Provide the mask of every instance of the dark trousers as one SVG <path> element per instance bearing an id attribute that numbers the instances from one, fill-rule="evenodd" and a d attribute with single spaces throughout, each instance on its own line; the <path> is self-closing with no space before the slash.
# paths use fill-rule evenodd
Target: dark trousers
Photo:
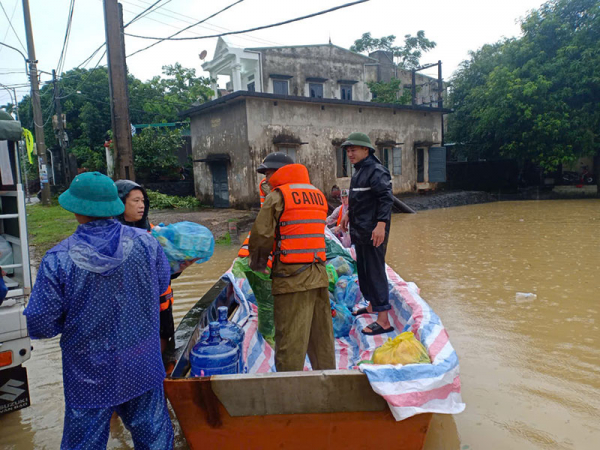
<path id="1" fill-rule="evenodd" d="M 387 245 L 387 238 L 385 242 L 378 247 L 374 247 L 372 243 L 364 244 L 355 244 L 357 270 L 360 290 L 364 297 L 371 305 L 374 312 L 385 311 L 391 309 L 389 302 L 389 290 L 385 266 L 385 257 Z"/>

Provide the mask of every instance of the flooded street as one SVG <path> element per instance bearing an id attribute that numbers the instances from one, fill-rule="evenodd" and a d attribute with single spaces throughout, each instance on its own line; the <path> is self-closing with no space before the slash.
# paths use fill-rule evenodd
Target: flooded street
<path id="1" fill-rule="evenodd" d="M 426 450 L 564 449 L 593 450 L 600 446 L 600 200 L 504 202 L 427 211 L 414 215 L 394 214 L 387 261 L 405 280 L 414 281 L 421 289 L 421 295 L 442 319 L 460 359 L 463 398 L 467 405 L 466 412 L 456 416 L 435 416 L 426 443 Z M 0 449 L 59 449 L 64 408 L 59 339 L 47 341 L 35 341 L 31 360 L 27 362 L 32 407 L 0 417 Z M 237 252 L 236 246 L 217 246 L 214 257 L 209 264 L 194 265 L 173 283 L 175 298 L 175 324 L 230 265 Z M 117 422 L 111 429 L 110 449 L 131 449 L 128 432 Z M 536 299 L 516 299 L 516 292 L 536 294 Z M 179 433 L 176 448 L 187 448 Z"/>

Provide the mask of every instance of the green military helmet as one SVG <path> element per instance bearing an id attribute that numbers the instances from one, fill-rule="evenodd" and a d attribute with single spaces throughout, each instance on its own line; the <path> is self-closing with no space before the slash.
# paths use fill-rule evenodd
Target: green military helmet
<path id="1" fill-rule="evenodd" d="M 60 205 L 68 211 L 85 216 L 92 217 L 110 217 L 119 215 L 124 212 L 125 207 L 118 195 L 117 187 L 111 178 L 97 172 L 87 172 L 81 174 L 74 178 L 68 190 L 64 192 L 60 195 L 58 200 Z"/>
<path id="2" fill-rule="evenodd" d="M 345 142 L 340 146 L 343 148 L 347 146 L 360 146 L 369 148 L 371 152 L 374 152 L 375 150 L 368 135 L 364 133 L 359 132 L 355 132 L 350 134 Z"/>

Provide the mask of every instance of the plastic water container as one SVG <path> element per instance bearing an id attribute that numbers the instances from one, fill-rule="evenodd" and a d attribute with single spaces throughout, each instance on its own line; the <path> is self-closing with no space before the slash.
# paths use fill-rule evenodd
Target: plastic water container
<path id="1" fill-rule="evenodd" d="M 239 354 L 239 362 L 240 364 L 239 373 L 244 373 L 243 346 L 245 333 L 241 327 L 227 319 L 228 308 L 225 306 L 220 306 L 218 309 L 218 322 L 220 326 L 220 334 L 222 338 L 228 339 L 238 346 Z M 207 340 L 209 337 L 209 330 L 205 330 L 201 336 L 201 340 Z"/>
<path id="2" fill-rule="evenodd" d="M 220 334 L 220 327 L 219 322 L 211 322 L 209 325 L 209 335 L 207 340 L 200 340 L 193 348 L 190 355 L 191 369 L 191 377 L 219 375 L 220 374 L 236 374 L 239 370 L 239 351 L 238 346 L 228 339 L 223 339 Z"/>

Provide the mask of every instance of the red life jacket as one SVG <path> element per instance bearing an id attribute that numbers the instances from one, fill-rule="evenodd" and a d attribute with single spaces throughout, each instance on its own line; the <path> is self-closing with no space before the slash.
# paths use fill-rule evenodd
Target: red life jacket
<path id="1" fill-rule="evenodd" d="M 284 203 L 284 210 L 279 220 L 275 238 L 274 255 L 278 257 L 281 262 L 287 264 L 306 264 L 326 261 L 325 229 L 328 207 L 325 195 L 318 189 L 311 185 L 307 168 L 300 164 L 291 164 L 278 169 L 271 177 L 270 184 L 283 195 Z"/>

